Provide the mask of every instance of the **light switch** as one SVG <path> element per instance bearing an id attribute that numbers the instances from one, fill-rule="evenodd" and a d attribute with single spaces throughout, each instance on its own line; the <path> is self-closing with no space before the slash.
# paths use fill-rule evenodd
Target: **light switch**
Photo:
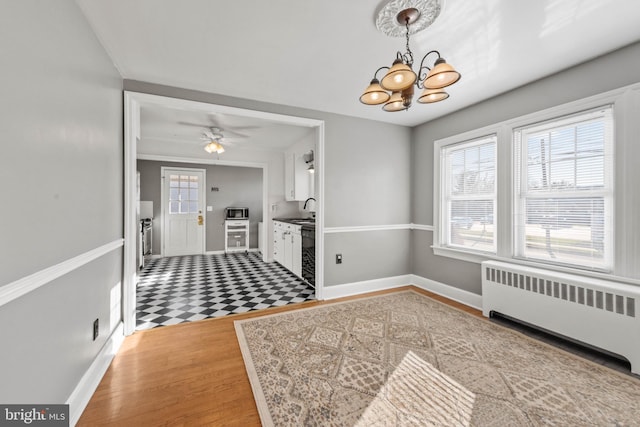
<path id="1" fill-rule="evenodd" d="M 213 210 L 213 206 L 207 206 L 206 209 L 207 212 L 212 212 Z"/>

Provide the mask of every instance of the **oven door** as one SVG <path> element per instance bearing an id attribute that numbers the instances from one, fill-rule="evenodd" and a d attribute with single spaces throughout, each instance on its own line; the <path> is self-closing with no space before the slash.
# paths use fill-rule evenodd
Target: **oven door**
<path id="1" fill-rule="evenodd" d="M 302 278 L 315 287 L 315 229 L 308 229 L 302 228 L 301 232 L 302 236 Z"/>

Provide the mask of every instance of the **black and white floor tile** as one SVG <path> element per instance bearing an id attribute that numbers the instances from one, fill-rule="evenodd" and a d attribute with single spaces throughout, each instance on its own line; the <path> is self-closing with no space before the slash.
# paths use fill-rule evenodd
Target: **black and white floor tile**
<path id="1" fill-rule="evenodd" d="M 314 299 L 314 289 L 277 263 L 264 263 L 258 253 L 246 253 L 219 255 L 202 255 L 171 257 L 150 260 L 138 276 L 137 291 L 137 325 L 135 329 L 140 330 L 238 313 Z"/>

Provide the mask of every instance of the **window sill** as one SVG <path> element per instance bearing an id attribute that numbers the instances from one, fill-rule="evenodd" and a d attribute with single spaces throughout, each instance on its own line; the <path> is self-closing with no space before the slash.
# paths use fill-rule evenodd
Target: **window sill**
<path id="1" fill-rule="evenodd" d="M 447 257 L 469 262 L 477 263 L 479 264 L 484 261 L 491 260 L 500 260 L 504 261 L 504 259 L 497 256 L 495 254 L 466 251 L 465 250 L 439 246 L 431 246 L 435 255 Z"/>
<path id="2" fill-rule="evenodd" d="M 618 276 L 611 272 L 608 273 L 549 264 L 533 262 L 517 258 L 501 257 L 495 254 L 472 252 L 447 247 L 435 246 L 431 246 L 434 255 L 446 257 L 468 262 L 480 264 L 484 261 L 492 260 L 515 264 L 576 275 L 631 284 L 636 285 L 640 285 L 640 280 L 628 277 Z"/>

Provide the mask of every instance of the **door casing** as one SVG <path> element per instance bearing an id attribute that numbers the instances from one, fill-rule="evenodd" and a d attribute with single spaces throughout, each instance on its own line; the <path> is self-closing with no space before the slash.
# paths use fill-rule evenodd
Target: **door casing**
<path id="1" fill-rule="evenodd" d="M 140 110 L 142 105 L 150 105 L 212 113 L 218 113 L 265 119 L 286 124 L 315 128 L 316 146 L 314 166 L 316 171 L 316 278 L 316 298 L 322 301 L 324 288 L 324 209 L 325 133 L 323 120 L 314 119 L 240 108 L 130 91 L 124 91 L 124 238 L 122 292 L 122 312 L 125 335 L 130 335 L 135 331 L 136 321 L 136 240 L 138 230 L 136 220 L 136 162 L 138 158 L 137 147 L 140 136 Z M 263 223 L 268 223 L 271 215 L 268 188 L 268 166 L 263 164 L 252 165 L 263 169 Z M 223 161 L 209 162 L 191 158 L 168 159 L 164 156 L 148 154 L 144 157 L 149 160 L 166 160 L 204 164 L 224 164 L 236 165 L 247 162 L 228 162 Z M 263 228 L 263 241 L 267 242 L 269 226 Z"/>

